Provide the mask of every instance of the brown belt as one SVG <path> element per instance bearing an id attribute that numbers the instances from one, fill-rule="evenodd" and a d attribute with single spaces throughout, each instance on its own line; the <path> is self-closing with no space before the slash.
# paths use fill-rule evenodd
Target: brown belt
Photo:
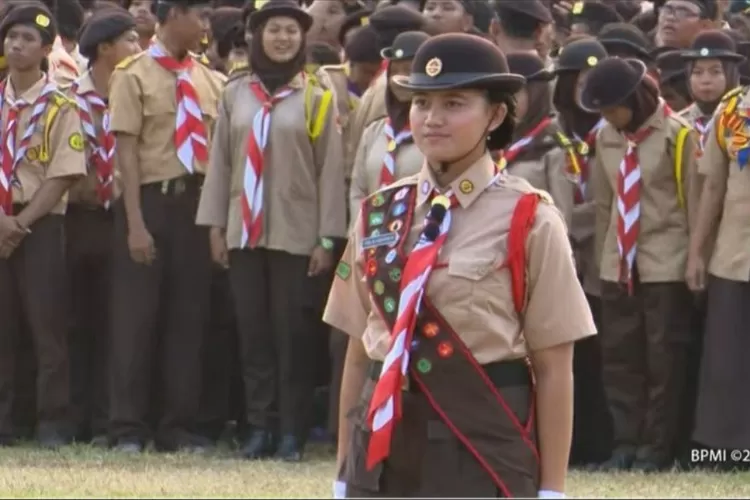
<path id="1" fill-rule="evenodd" d="M 491 381 L 499 388 L 517 386 L 532 386 L 531 374 L 527 362 L 522 358 L 514 360 L 494 362 L 482 366 Z M 383 364 L 381 361 L 372 361 L 369 367 L 368 374 L 370 379 L 376 381 L 379 379 Z M 409 386 L 409 392 L 419 392 L 419 385 L 412 382 Z"/>
<path id="2" fill-rule="evenodd" d="M 178 196 L 190 192 L 197 192 L 202 188 L 204 180 L 204 175 L 198 174 L 193 175 L 187 175 L 163 181 L 143 184 L 141 189 L 155 190 L 161 192 L 161 194 L 171 196 Z"/>

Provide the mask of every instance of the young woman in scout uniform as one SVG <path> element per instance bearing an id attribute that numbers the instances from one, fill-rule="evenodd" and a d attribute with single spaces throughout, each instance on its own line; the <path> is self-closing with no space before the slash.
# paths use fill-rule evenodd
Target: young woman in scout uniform
<path id="1" fill-rule="evenodd" d="M 382 55 L 388 63 L 387 75 L 390 82 L 385 95 L 387 116 L 372 123 L 366 128 L 360 141 L 355 158 L 349 197 L 350 214 L 355 217 L 364 198 L 385 186 L 407 176 L 413 175 L 420 170 L 423 160 L 422 154 L 414 144 L 409 122 L 410 96 L 393 83 L 394 76 L 409 75 L 412 60 L 418 49 L 430 36 L 423 32 L 415 31 L 408 31 L 397 36 L 392 46 L 383 50 Z"/>
<path id="2" fill-rule="evenodd" d="M 70 277 L 74 324 L 70 339 L 71 357 L 71 398 L 79 439 L 92 439 L 96 445 L 107 444 L 107 414 L 108 344 L 110 296 L 111 243 L 113 224 L 110 208 L 116 194 L 114 159 L 114 135 L 110 132 L 107 101 L 109 79 L 117 64 L 126 58 L 140 52 L 134 18 L 123 8 L 109 8 L 88 19 L 81 34 L 79 46 L 82 55 L 88 59 L 89 69 L 70 87 L 69 97 L 76 102 L 86 146 L 88 175 L 71 188 L 66 219 L 68 272 Z"/>
<path id="3" fill-rule="evenodd" d="M 591 113 L 581 108 L 577 96 L 586 74 L 608 55 L 606 49 L 595 39 L 585 38 L 571 41 L 562 48 L 555 66 L 556 81 L 553 96 L 553 104 L 558 114 L 556 119 L 563 132 L 574 145 L 578 172 L 570 172 L 575 180 L 572 214 L 569 230 L 579 275 L 597 326 L 601 326 L 600 282 L 598 268 L 594 255 L 595 209 L 590 184 L 596 145 L 596 134 L 606 122 L 599 113 Z M 611 451 L 611 421 L 604 394 L 601 373 L 601 357 L 599 336 L 593 336 L 576 343 L 574 364 L 575 400 L 575 420 L 571 462 L 575 464 L 597 463 L 607 459 Z"/>
<path id="4" fill-rule="evenodd" d="M 693 440 L 706 447 L 741 450 L 750 448 L 750 407 L 746 396 L 750 374 L 747 361 L 748 321 L 750 298 L 750 236 L 748 232 L 747 215 L 750 202 L 749 187 L 747 114 L 750 107 L 746 86 L 729 92 L 718 107 L 705 138 L 703 154 L 699 160 L 699 172 L 703 178 L 703 186 L 695 229 L 692 233 L 686 274 L 688 285 L 696 292 L 707 291 L 707 315 L 704 335 L 697 407 Z M 732 461 L 728 467 L 741 467 L 737 461 Z M 712 250 L 709 261 L 707 257 L 710 246 Z"/>
<path id="5" fill-rule="evenodd" d="M 36 387 L 37 435 L 42 446 L 56 447 L 69 441 L 69 375 L 66 270 L 64 249 L 61 244 L 64 240 L 64 215 L 67 203 L 66 193 L 72 184 L 86 173 L 81 123 L 74 107 L 42 69 L 43 63 L 53 44 L 56 29 L 50 11 L 40 2 L 18 4 L 3 18 L 0 33 L 9 67 L 9 76 L 0 83 L 0 100 L 2 140 L 0 152 L 0 314 L 3 318 L 0 339 L 0 445 L 8 445 L 12 437 L 12 409 L 14 397 L 14 372 L 18 358 L 14 343 L 18 337 L 32 337 L 37 369 Z"/>
<path id="6" fill-rule="evenodd" d="M 502 163 L 510 174 L 523 178 L 536 188 L 549 192 L 569 226 L 573 207 L 574 177 L 578 168 L 573 146 L 553 119 L 552 112 L 550 80 L 554 79 L 554 75 L 545 69 L 543 61 L 538 55 L 524 52 L 509 53 L 507 58 L 510 71 L 525 77 L 527 85 L 516 94 L 516 114 L 517 122 L 511 144 L 502 151 Z"/>
<path id="7" fill-rule="evenodd" d="M 429 39 L 417 50 L 410 77 L 395 77 L 396 84 L 414 93 L 410 121 L 416 143 L 426 158 L 421 171 L 371 195 L 363 203 L 331 291 L 324 319 L 350 336 L 342 388 L 338 459 L 341 473 L 335 487 L 335 495 L 363 496 L 466 497 L 563 497 L 572 425 L 572 372 L 573 342 L 594 333 L 592 318 L 576 276 L 564 221 L 548 196 L 519 178 L 499 172 L 489 152 L 509 145 L 514 129 L 515 95 L 525 82 L 522 76 L 509 73 L 504 54 L 491 42 L 469 34 L 446 34 Z"/>
<path id="8" fill-rule="evenodd" d="M 598 132 L 591 185 L 596 211 L 596 255 L 600 266 L 602 310 L 602 330 L 607 333 L 601 337 L 604 386 L 613 420 L 615 450 L 601 468 L 652 471 L 671 466 L 674 456 L 684 392 L 687 349 L 692 335 L 692 297 L 684 282 L 689 227 L 696 207 L 687 203 L 686 195 L 695 179 L 696 138 L 687 123 L 665 104 L 642 62 L 634 59 L 607 58 L 589 71 L 584 80 L 580 98 L 581 106 L 593 113 L 600 112 L 608 123 Z"/>
<path id="9" fill-rule="evenodd" d="M 141 451 L 152 434 L 147 421 L 149 414 L 149 394 L 153 385 L 157 366 L 163 382 L 158 427 L 153 434 L 157 449 L 165 451 L 199 449 L 201 444 L 190 431 L 195 422 L 199 396 L 201 349 L 209 297 L 211 264 L 207 230 L 193 224 L 207 163 L 210 134 L 217 115 L 217 106 L 224 83 L 219 75 L 196 61 L 189 53 L 205 32 L 202 4 L 192 0 L 176 0 L 158 4 L 155 10 L 160 23 L 158 38 L 148 49 L 119 63 L 110 80 L 109 106 L 111 131 L 115 134 L 117 166 L 122 181 L 123 195 L 114 204 L 113 292 L 111 318 L 111 342 L 110 431 L 119 450 L 133 452 Z"/>
<path id="10" fill-rule="evenodd" d="M 312 21 L 294 0 L 270 0 L 250 16 L 247 29 L 253 34 L 250 61 L 253 73 L 243 73 L 229 81 L 221 99 L 210 166 L 197 218 L 198 225 L 210 226 L 213 260 L 229 267 L 229 276 L 235 300 L 240 341 L 248 423 L 253 427 L 241 451 L 246 458 L 260 458 L 276 452 L 276 457 L 292 461 L 300 461 L 311 408 L 315 364 L 309 353 L 315 346 L 309 327 L 314 322 L 322 274 L 332 267 L 333 239 L 346 234 L 346 212 L 341 138 L 332 106 L 323 107 L 324 90 L 304 77 L 305 35 Z M 281 440 L 276 443 L 270 413 L 278 401 Z M 312 136 L 308 124 L 312 121 L 322 123 L 319 134 Z"/>

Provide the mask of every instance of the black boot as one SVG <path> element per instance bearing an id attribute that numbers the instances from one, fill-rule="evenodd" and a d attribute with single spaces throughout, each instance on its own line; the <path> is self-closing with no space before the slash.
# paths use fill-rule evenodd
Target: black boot
<path id="1" fill-rule="evenodd" d="M 630 470 L 635 458 L 635 451 L 628 449 L 616 449 L 610 458 L 598 466 L 597 470 L 602 472 L 621 471 Z"/>
<path id="2" fill-rule="evenodd" d="M 284 435 L 275 454 L 274 458 L 288 462 L 300 462 L 302 458 L 302 447 L 297 437 L 293 435 Z"/>
<path id="3" fill-rule="evenodd" d="M 260 429 L 256 429 L 251 431 L 248 437 L 245 441 L 240 451 L 241 454 L 244 458 L 252 460 L 270 457 L 273 451 L 272 444 L 273 446 L 272 434 L 266 430 Z"/>

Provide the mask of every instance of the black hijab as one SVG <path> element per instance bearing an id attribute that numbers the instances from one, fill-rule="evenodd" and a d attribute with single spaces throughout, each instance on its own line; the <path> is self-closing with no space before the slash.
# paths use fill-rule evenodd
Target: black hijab
<path id="1" fill-rule="evenodd" d="M 250 44 L 249 63 L 253 73 L 259 78 L 270 94 L 274 94 L 277 90 L 290 82 L 298 74 L 303 71 L 306 61 L 306 36 L 300 25 L 302 37 L 301 44 L 297 53 L 291 60 L 281 63 L 271 60 L 263 49 L 262 34 L 268 22 L 266 22 L 258 26 L 256 30 L 252 32 L 252 38 L 255 43 Z"/>

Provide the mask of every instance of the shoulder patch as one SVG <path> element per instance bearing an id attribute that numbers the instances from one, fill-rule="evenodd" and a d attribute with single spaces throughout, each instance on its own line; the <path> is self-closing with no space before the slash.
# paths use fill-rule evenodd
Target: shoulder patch
<path id="1" fill-rule="evenodd" d="M 337 266 L 336 270 L 336 274 L 338 278 L 345 281 L 350 277 L 351 273 L 351 266 L 347 263 L 343 261 L 340 261 Z"/>
<path id="2" fill-rule="evenodd" d="M 82 152 L 84 149 L 84 140 L 82 134 L 79 132 L 75 132 L 68 137 L 68 143 L 71 149 L 78 152 Z"/>
<path id="3" fill-rule="evenodd" d="M 141 57 L 146 52 L 144 51 L 140 52 L 140 53 L 128 56 L 117 64 L 114 69 L 120 69 L 120 70 L 128 68 L 131 64 Z"/>
<path id="4" fill-rule="evenodd" d="M 248 63 L 244 62 L 240 63 L 235 63 L 229 70 L 228 75 L 227 82 L 231 81 L 237 78 L 250 73 L 250 67 Z"/>

